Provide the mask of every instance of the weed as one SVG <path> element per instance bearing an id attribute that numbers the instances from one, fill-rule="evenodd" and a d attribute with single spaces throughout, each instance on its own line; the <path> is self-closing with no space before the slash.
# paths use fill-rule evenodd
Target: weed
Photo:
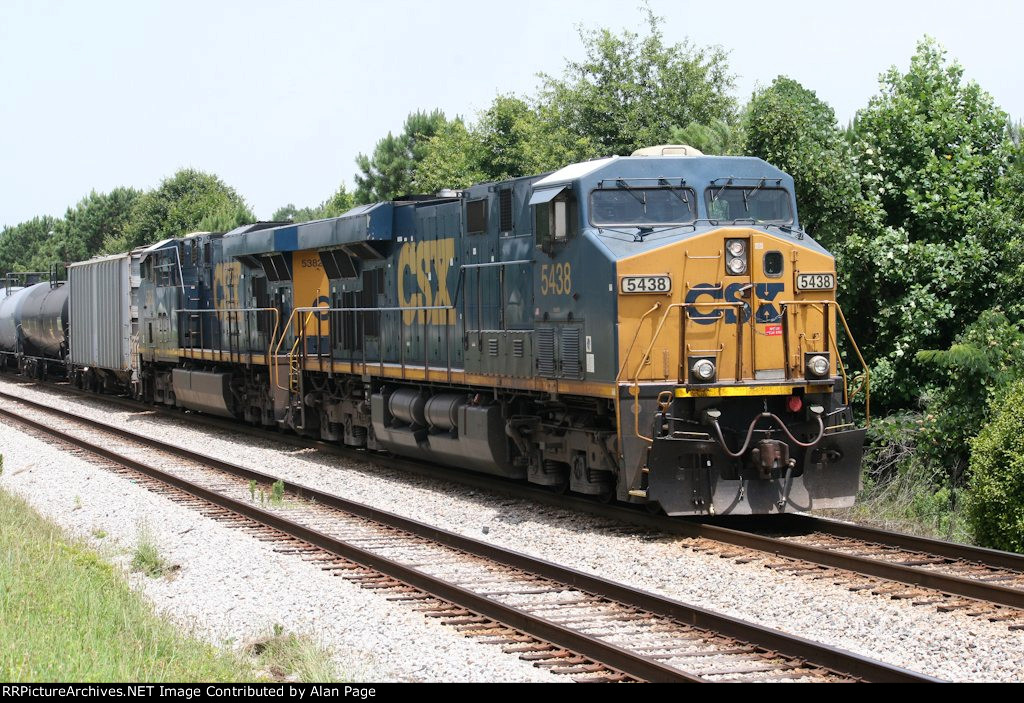
<path id="1" fill-rule="evenodd" d="M 74 510 L 80 510 L 83 506 L 82 500 L 81 497 L 76 495 L 74 498 Z"/>
<path id="2" fill-rule="evenodd" d="M 249 480 L 249 489 L 251 501 L 255 503 L 255 498 L 257 483 L 255 480 Z"/>
<path id="3" fill-rule="evenodd" d="M 93 536 L 98 539 L 103 539 L 107 537 L 108 533 L 104 530 L 100 528 L 97 528 L 92 531 Z"/>
<path id="4" fill-rule="evenodd" d="M 134 550 L 131 565 L 132 571 L 140 571 L 153 578 L 161 577 L 173 569 L 161 556 L 157 548 L 151 539 L 147 531 L 140 529 L 139 541 Z"/>
<path id="5" fill-rule="evenodd" d="M 257 667 L 275 680 L 297 680 L 303 682 L 325 682 L 338 681 L 339 677 L 331 661 L 329 653 L 309 637 L 287 633 L 282 625 L 275 623 L 271 629 L 273 634 L 245 646 L 244 650 L 256 659 Z"/>
<path id="6" fill-rule="evenodd" d="M 284 484 L 282 480 L 278 480 L 272 484 L 271 503 L 278 506 L 282 504 L 284 496 Z"/>

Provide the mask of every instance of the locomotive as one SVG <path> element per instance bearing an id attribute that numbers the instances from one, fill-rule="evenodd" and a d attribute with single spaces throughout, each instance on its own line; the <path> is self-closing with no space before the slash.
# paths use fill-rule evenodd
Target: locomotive
<path id="1" fill-rule="evenodd" d="M 59 359 L 72 382 L 85 389 L 129 393 L 145 401 L 199 411 L 359 447 L 423 459 L 609 500 L 643 504 L 671 515 L 765 514 L 850 506 L 858 490 L 865 430 L 855 423 L 850 397 L 868 390 L 866 372 L 853 392 L 836 331 L 846 331 L 846 348 L 856 351 L 837 302 L 834 257 L 800 229 L 792 177 L 755 157 L 708 157 L 687 146 L 665 146 L 564 167 L 551 173 L 359 206 L 339 217 L 298 224 L 261 222 L 223 233 L 194 233 L 122 254 L 68 265 L 68 285 L 37 284 L 70 302 L 67 319 L 55 313 L 56 297 L 33 315 L 7 304 L 32 286 L 0 303 L 0 322 L 27 334 L 0 336 L 3 363 L 36 371 Z M 53 332 L 48 346 L 32 344 L 31 325 Z"/>

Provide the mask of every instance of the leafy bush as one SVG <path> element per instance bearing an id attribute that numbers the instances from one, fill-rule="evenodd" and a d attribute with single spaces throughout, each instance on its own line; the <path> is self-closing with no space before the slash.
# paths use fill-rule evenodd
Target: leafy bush
<path id="1" fill-rule="evenodd" d="M 992 405 L 990 419 L 971 443 L 972 454 L 970 463 L 971 475 L 967 500 L 968 517 L 977 541 L 984 546 L 1013 551 L 1024 552 L 1024 381 L 1016 381 Z"/>

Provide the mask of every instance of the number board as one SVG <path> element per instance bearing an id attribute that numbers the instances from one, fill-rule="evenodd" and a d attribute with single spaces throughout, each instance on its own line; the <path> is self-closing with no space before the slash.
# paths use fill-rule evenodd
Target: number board
<path id="1" fill-rule="evenodd" d="M 797 291 L 826 291 L 835 289 L 835 276 L 831 273 L 802 273 L 797 275 L 796 285 Z"/>
<path id="2" fill-rule="evenodd" d="M 671 277 L 667 275 L 650 275 L 646 276 L 625 276 L 620 279 L 620 292 L 623 294 L 667 294 L 671 292 L 672 288 L 672 284 Z"/>

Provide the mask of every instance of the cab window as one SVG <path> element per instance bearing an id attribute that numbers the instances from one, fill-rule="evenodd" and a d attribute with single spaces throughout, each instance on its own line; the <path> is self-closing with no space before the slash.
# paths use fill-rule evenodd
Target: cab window
<path id="1" fill-rule="evenodd" d="M 728 186 L 719 188 L 710 188 L 706 191 L 705 196 L 709 219 L 717 221 L 752 221 L 756 223 L 791 224 L 793 220 L 789 191 L 778 188 L 767 188 L 754 185 L 747 187 Z"/>
<path id="2" fill-rule="evenodd" d="M 571 191 L 563 190 L 560 194 L 547 203 L 540 203 L 534 206 L 534 228 L 537 244 L 542 247 L 548 247 L 554 244 L 564 242 L 572 236 L 579 228 L 578 206 L 576 200 Z"/>
<path id="3" fill-rule="evenodd" d="M 694 222 L 696 215 L 696 196 L 692 190 L 685 188 L 632 188 L 624 187 L 593 190 L 590 197 L 590 207 L 591 221 L 595 226 L 656 226 L 688 224 Z"/>

